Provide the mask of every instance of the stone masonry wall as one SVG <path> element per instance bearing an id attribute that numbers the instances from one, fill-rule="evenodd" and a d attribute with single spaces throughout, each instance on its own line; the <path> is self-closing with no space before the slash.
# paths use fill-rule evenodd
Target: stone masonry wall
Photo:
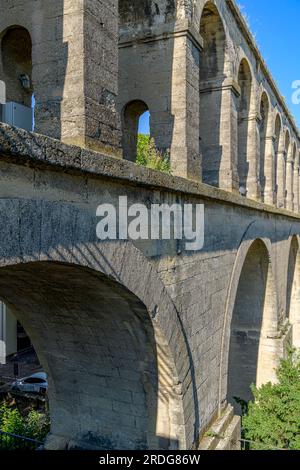
<path id="1" fill-rule="evenodd" d="M 19 137 L 5 125 L 5 138 L 1 140 L 1 199 L 6 209 L 0 212 L 8 217 L 1 225 L 4 229 L 5 253 L 11 253 L 1 260 L 13 258 L 8 263 L 16 263 L 18 250 L 12 241 L 8 246 L 7 235 L 12 223 L 21 223 L 31 219 L 32 204 L 40 209 L 36 216 L 36 229 L 24 226 L 22 246 L 26 240 L 32 240 L 40 223 L 49 235 L 46 260 L 51 252 L 59 253 L 83 243 L 95 243 L 96 209 L 100 203 L 111 203 L 117 206 L 119 196 L 127 195 L 129 204 L 139 202 L 148 205 L 152 203 L 205 203 L 205 244 L 202 251 L 189 253 L 176 241 L 137 241 L 134 246 L 150 264 L 162 283 L 178 314 L 187 346 L 192 379 L 186 390 L 194 396 L 183 406 L 185 443 L 190 447 L 198 435 L 202 433 L 225 405 L 227 396 L 228 358 L 231 333 L 230 327 L 240 275 L 248 251 L 255 240 L 259 239 L 265 247 L 265 260 L 273 274 L 271 297 L 274 301 L 266 309 L 273 312 L 272 325 L 268 325 L 268 335 L 261 337 L 262 344 L 266 343 L 266 352 L 280 350 L 284 333 L 282 326 L 288 319 L 287 303 L 289 259 L 292 236 L 298 237 L 300 232 L 299 217 L 287 211 L 280 211 L 219 190 L 137 167 L 131 163 L 93 154 L 75 147 L 67 147 L 41 137 L 36 137 L 34 147 L 28 142 L 28 134 L 21 132 Z M 130 271 L 133 285 L 145 290 L 148 283 L 141 280 L 134 274 L 140 263 L 135 264 L 133 256 Z M 273 367 L 279 356 L 273 355 L 271 367 L 261 371 L 265 379 L 273 377 Z M 32 258 L 35 249 L 30 242 L 21 256 Z M 17 204 L 17 212 L 8 209 L 7 204 Z M 255 294 L 251 289 L 251 278 L 248 278 L 250 296 Z M 48 158 L 45 153 L 46 148 L 51 149 Z M 163 308 L 159 316 L 166 319 Z M 79 213 L 70 219 L 68 213 Z M 37 239 L 37 250 L 42 250 Z M 157 302 L 157 296 L 152 294 L 153 300 Z M 122 270 L 127 266 L 124 260 Z M 27 168 L 22 166 L 27 161 Z M 42 216 L 47 205 L 47 212 Z"/>

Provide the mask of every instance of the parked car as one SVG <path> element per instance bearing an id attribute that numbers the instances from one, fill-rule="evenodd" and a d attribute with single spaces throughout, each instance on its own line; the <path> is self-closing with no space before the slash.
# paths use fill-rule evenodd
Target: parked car
<path id="1" fill-rule="evenodd" d="M 31 376 L 19 379 L 12 383 L 11 388 L 12 391 L 17 391 L 27 393 L 33 393 L 44 394 L 47 392 L 48 388 L 47 374 L 43 372 L 39 372 L 41 373 L 36 373 L 31 375 Z"/>

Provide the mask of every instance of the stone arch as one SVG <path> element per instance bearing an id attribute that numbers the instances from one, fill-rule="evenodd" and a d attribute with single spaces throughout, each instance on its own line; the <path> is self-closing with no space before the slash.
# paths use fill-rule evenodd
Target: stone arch
<path id="1" fill-rule="evenodd" d="M 296 142 L 297 141 L 293 140 L 292 147 L 292 159 L 295 163 L 297 152 L 297 147 Z"/>
<path id="2" fill-rule="evenodd" d="M 270 101 L 267 93 L 264 90 L 261 95 L 259 107 L 260 119 L 259 131 L 260 137 L 260 158 L 259 163 L 260 185 L 262 200 L 265 201 L 265 194 L 267 183 L 269 186 L 271 182 L 266 180 L 271 178 L 273 173 L 272 169 L 273 165 L 273 154 L 268 147 L 267 137 L 270 137 L 270 131 L 269 127 L 270 117 Z"/>
<path id="3" fill-rule="evenodd" d="M 252 99 L 252 88 L 253 84 L 252 72 L 249 63 L 246 58 L 243 58 L 240 63 L 238 71 L 238 77 L 237 81 L 240 88 L 240 96 L 238 106 L 238 165 L 239 187 L 247 191 L 247 183 L 249 171 L 249 148 L 251 144 L 249 141 L 249 121 Z"/>
<path id="4" fill-rule="evenodd" d="M 295 212 L 299 212 L 300 208 L 300 184 L 299 180 L 300 176 L 300 154 L 296 144 L 296 149 L 295 154 L 296 152 L 294 163 L 294 210 Z"/>
<path id="5" fill-rule="evenodd" d="M 6 101 L 13 101 L 31 108 L 33 91 L 32 82 L 32 43 L 31 36 L 28 30 L 22 26 L 14 25 L 9 27 L 0 35 L 1 47 L 1 58 L 0 71 L 2 80 L 6 83 Z"/>
<path id="6" fill-rule="evenodd" d="M 276 141 L 275 148 L 278 151 L 280 143 L 280 139 L 283 127 L 282 119 L 281 114 L 277 111 L 276 113 L 275 111 L 274 128 L 274 133 Z"/>
<path id="7" fill-rule="evenodd" d="M 223 80 L 224 78 L 225 55 L 226 43 L 226 35 L 223 21 L 217 8 L 214 2 L 209 0 L 205 4 L 202 13 L 200 23 L 200 34 L 203 40 L 203 49 L 201 58 L 200 79 L 202 81 L 214 80 L 219 79 Z"/>
<path id="8" fill-rule="evenodd" d="M 297 146 L 295 138 L 293 137 L 291 144 L 292 156 L 292 160 L 295 161 L 297 152 Z"/>
<path id="9" fill-rule="evenodd" d="M 287 163 L 289 155 L 290 144 L 291 138 L 289 129 L 286 127 L 284 131 L 283 149 L 284 149 L 284 198 L 284 207 L 288 206 L 287 205 Z"/>
<path id="10" fill-rule="evenodd" d="M 286 208 L 292 211 L 294 208 L 294 187 L 293 189 L 294 183 L 294 149 L 292 136 L 289 129 L 288 129 L 286 133 L 286 142 L 285 140 L 286 155 Z"/>
<path id="11" fill-rule="evenodd" d="M 127 104 L 124 108 L 122 114 L 123 133 L 122 137 L 123 141 L 123 146 L 124 158 L 135 163 L 137 156 L 138 129 L 139 124 L 139 120 L 142 115 L 149 110 L 149 109 L 146 103 L 140 100 L 135 100 Z"/>
<path id="12" fill-rule="evenodd" d="M 36 11 L 32 15 L 32 5 L 30 1 L 23 4 L 14 3 L 14 8 L 6 8 L 5 15 L 1 16 L 0 31 L 6 31 L 12 27 L 22 28 L 29 32 L 32 44 L 32 93 L 23 94 L 23 98 L 27 106 L 34 106 L 34 129 L 39 133 L 59 139 L 63 137 L 66 142 L 71 132 L 74 137 L 74 122 L 78 121 L 80 129 L 84 128 L 83 120 L 78 115 L 78 107 L 74 106 L 74 96 L 80 97 L 82 92 L 81 87 L 74 86 L 74 75 L 78 83 L 78 68 L 68 67 L 70 54 L 75 56 L 73 60 L 77 61 L 78 48 L 76 44 L 77 38 L 80 45 L 82 42 L 74 28 L 71 34 L 75 40 L 64 39 L 64 0 L 52 0 L 51 4 L 47 2 L 40 5 L 39 16 Z M 56 17 L 55 28 L 53 16 L 48 13 L 53 7 Z M 72 93 L 67 90 L 69 76 Z M 70 108 L 74 109 L 74 114 L 70 120 Z M 30 100 L 34 94 L 34 100 Z M 0 79 L 2 73 L 0 69 Z M 83 105 L 81 110 L 83 113 Z"/>
<path id="13" fill-rule="evenodd" d="M 298 236 L 294 235 L 291 239 L 289 244 L 288 265 L 287 281 L 286 302 L 286 308 L 287 316 L 291 325 L 293 329 L 292 333 L 293 337 L 293 346 L 300 349 L 300 259 L 299 240 Z"/>
<path id="14" fill-rule="evenodd" d="M 177 432 L 174 411 L 180 404 L 176 391 L 178 381 L 168 347 L 159 329 L 153 326 L 150 315 L 154 316 L 137 297 L 113 281 L 87 269 L 68 264 L 52 262 L 34 262 L 0 269 L 0 295 L 12 308 L 30 335 L 49 376 L 49 396 L 53 435 L 75 443 L 67 445 L 90 446 L 106 449 L 167 449 L 180 447 L 180 436 Z"/>
<path id="15" fill-rule="evenodd" d="M 55 262 L 34 262 L 0 269 L 0 293 L 2 299 L 8 303 L 28 332 L 48 374 L 50 384 L 49 395 L 52 423 L 50 445 L 59 437 L 63 445 L 93 446 L 105 449 L 154 449 L 185 448 L 182 414 L 181 387 L 167 343 L 157 324 L 151 321 L 150 315 L 155 316 L 156 311 L 149 312 L 144 304 L 134 295 L 111 280 L 89 270 Z"/>
<path id="16" fill-rule="evenodd" d="M 274 186 L 275 190 L 276 200 L 278 202 L 278 196 L 279 190 L 282 194 L 283 169 L 283 164 L 280 152 L 280 146 L 282 131 L 282 122 L 281 115 L 277 111 L 274 123 L 274 149 L 275 157 Z"/>
<path id="17" fill-rule="evenodd" d="M 258 239 L 241 242 L 233 270 L 226 303 L 226 307 L 221 355 L 220 386 L 220 405 L 224 404 L 226 400 L 230 401 L 237 411 L 240 411 L 232 397 L 233 396 L 247 400 L 251 398 L 250 386 L 253 382 L 259 385 L 275 378 L 275 361 L 272 355 L 270 345 L 277 333 L 278 327 L 278 303 L 271 258 L 271 244 L 269 240 Z"/>
<path id="18" fill-rule="evenodd" d="M 214 2 L 209 1 L 205 3 L 200 20 L 200 34 L 203 40 L 203 47 L 200 59 L 200 90 L 201 94 L 200 101 L 200 144 L 202 156 L 203 181 L 208 184 L 219 187 L 221 177 L 220 173 L 222 165 L 222 146 L 220 145 L 222 129 L 222 84 L 225 78 L 226 35 L 223 21 Z"/>
<path id="19" fill-rule="evenodd" d="M 195 427 L 194 390 L 189 357 L 185 338 L 177 312 L 157 274 L 145 257 L 130 242 L 94 242 L 94 221 L 85 213 L 73 208 L 46 204 L 43 220 L 53 220 L 58 209 L 66 215 L 61 219 L 59 231 L 51 230 L 51 237 L 47 237 L 45 231 L 40 244 L 34 234 L 44 231 L 31 228 L 37 209 L 29 204 L 22 206 L 26 213 L 26 218 L 15 218 L 20 208 L 17 201 L 5 201 L 16 211 L 6 211 L 6 225 L 13 235 L 8 244 L 4 233 L 0 246 L 0 297 L 14 310 L 31 337 L 41 360 L 49 375 L 50 385 L 50 408 L 52 412 L 52 433 L 49 437 L 48 448 L 83 447 L 91 445 L 96 447 L 141 448 L 172 448 L 187 449 L 192 447 L 195 439 Z M 127 430 L 128 441 L 124 441 L 118 430 L 128 426 L 124 416 L 116 423 L 116 415 L 126 414 L 126 404 L 117 414 L 106 400 L 112 400 L 112 394 L 101 395 L 107 383 L 114 384 L 112 390 L 124 390 L 124 397 L 137 393 L 129 420 L 134 427 Z M 109 409 L 106 422 L 111 421 L 116 424 L 109 429 L 89 411 L 95 405 L 99 416 L 101 408 Z M 119 349 L 129 353 L 115 361 L 123 365 L 124 371 L 109 371 L 114 352 Z M 19 245 L 20 251 L 10 249 L 20 238 L 24 241 L 29 237 L 31 243 Z M 126 381 L 136 381 L 138 390 L 126 388 Z M 102 352 L 110 356 L 106 365 L 101 362 Z M 91 385 L 83 386 L 79 369 Z M 24 230 L 28 220 L 27 232 L 33 229 L 33 234 L 24 236 Z M 82 419 L 80 409 L 85 410 L 87 418 Z M 97 402 L 91 404 L 91 397 L 96 395 Z M 117 324 L 121 324 L 118 338 Z M 17 225 L 20 231 L 12 229 Z M 155 411 L 148 415 L 148 409 Z M 71 408 L 70 395 L 73 401 Z"/>
<path id="20" fill-rule="evenodd" d="M 299 210 L 299 164 L 297 152 L 297 145 L 295 140 L 293 141 L 292 152 L 292 170 L 293 172 L 291 180 L 292 188 L 292 193 L 293 205 L 292 210 L 296 211 L 297 213 Z"/>
<path id="21" fill-rule="evenodd" d="M 285 134 L 284 147 L 287 154 L 288 154 L 290 147 L 291 140 L 291 136 L 289 128 L 286 128 L 285 130 Z"/>

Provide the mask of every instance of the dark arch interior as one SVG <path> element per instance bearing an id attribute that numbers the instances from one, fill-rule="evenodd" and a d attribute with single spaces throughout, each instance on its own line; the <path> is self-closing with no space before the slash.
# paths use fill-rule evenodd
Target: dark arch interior
<path id="1" fill-rule="evenodd" d="M 220 184 L 220 169 L 222 157 L 222 148 L 220 145 L 221 121 L 222 95 L 221 84 L 225 77 L 224 73 L 225 61 L 225 52 L 226 38 L 223 24 L 217 9 L 213 3 L 209 2 L 203 9 L 200 26 L 200 33 L 203 40 L 203 49 L 200 60 L 200 88 L 201 92 L 200 103 L 200 144 L 202 156 L 203 180 L 206 183 L 218 187 Z"/>
<path id="2" fill-rule="evenodd" d="M 281 126 L 281 122 L 280 117 L 281 116 L 277 115 L 275 123 L 275 142 L 274 146 L 275 154 L 275 172 L 274 170 L 275 179 L 274 186 L 276 194 L 278 194 L 278 183 L 279 183 L 278 179 L 279 173 L 278 174 L 280 162 L 279 161 L 279 148 L 280 142 Z"/>
<path id="3" fill-rule="evenodd" d="M 266 150 L 266 143 L 267 131 L 269 111 L 269 102 L 266 94 L 264 93 L 261 100 L 260 107 L 261 122 L 260 123 L 260 184 L 261 188 L 262 200 L 264 197 L 264 192 L 266 184 L 266 157 L 267 159 Z"/>
<path id="4" fill-rule="evenodd" d="M 287 303 L 286 310 L 289 321 L 293 328 L 293 332 L 292 342 L 293 347 L 300 348 L 300 260 L 299 245 L 298 240 L 295 235 L 292 239 L 289 256 L 288 265 L 287 288 Z"/>
<path id="5" fill-rule="evenodd" d="M 290 144 L 290 135 L 288 131 L 286 131 L 285 140 L 285 148 L 287 154 L 289 152 Z"/>
<path id="6" fill-rule="evenodd" d="M 275 123 L 275 136 L 276 138 L 275 143 L 275 147 L 276 155 L 279 149 L 280 138 L 281 130 L 282 125 L 281 124 L 280 116 L 278 115 L 277 115 Z"/>
<path id="7" fill-rule="evenodd" d="M 296 272 L 297 264 L 297 259 L 299 247 L 298 242 L 296 237 L 293 237 L 290 250 L 288 264 L 288 268 L 287 291 L 287 311 L 288 315 L 290 311 L 291 310 L 292 298 L 292 293 L 294 282 L 295 280 L 296 282 L 297 270 Z"/>
<path id="8" fill-rule="evenodd" d="M 249 115 L 250 111 L 251 97 L 252 77 L 250 68 L 246 60 L 243 60 L 240 65 L 238 76 L 238 82 L 241 92 L 238 107 L 238 171 L 240 188 L 247 190 L 247 181 L 249 169 L 248 158 L 248 146 L 249 148 L 248 139 Z"/>
<path id="9" fill-rule="evenodd" d="M 30 34 L 24 27 L 15 26 L 8 29 L 3 35 L 1 41 L 1 56 L 3 80 L 6 85 L 6 101 L 13 101 L 26 106 L 31 107 L 32 103 L 32 95 L 33 91 L 32 86 L 32 46 Z"/>
<path id="10" fill-rule="evenodd" d="M 271 321 L 274 296 L 272 278 L 269 267 L 269 260 L 266 248 L 261 241 L 255 241 L 249 250 L 241 273 L 236 295 L 231 326 L 228 372 L 228 400 L 234 407 L 237 414 L 241 414 L 241 409 L 234 397 L 247 401 L 253 398 L 250 388 L 252 384 L 256 385 L 259 371 L 260 351 L 260 341 L 264 323 L 266 328 L 268 327 L 267 320 Z"/>
<path id="11" fill-rule="evenodd" d="M 88 269 L 63 264 L 46 262 L 25 264 L 0 269 L 0 297 L 12 308 L 30 336 L 42 364 L 49 376 L 49 395 L 52 435 L 68 439 L 67 445 L 71 447 L 88 447 L 102 449 L 161 449 L 176 448 L 178 442 L 170 442 L 168 385 L 169 381 L 164 346 L 158 346 L 151 319 L 144 304 L 136 297 L 116 282 Z M 165 377 L 163 383 L 159 383 L 158 356 Z"/>
<path id="12" fill-rule="evenodd" d="M 201 59 L 200 77 L 202 82 L 204 80 L 214 79 L 218 77 L 222 78 L 224 73 L 225 49 L 225 44 L 226 38 L 223 24 L 217 9 L 214 4 L 208 3 L 205 7 L 202 14 L 200 25 L 200 33 L 204 41 Z"/>

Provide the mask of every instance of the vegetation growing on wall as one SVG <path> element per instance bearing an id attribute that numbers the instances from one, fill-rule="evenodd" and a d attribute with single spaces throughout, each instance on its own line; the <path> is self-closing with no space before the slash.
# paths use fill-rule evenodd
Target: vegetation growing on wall
<path id="1" fill-rule="evenodd" d="M 164 153 L 157 150 L 155 144 L 154 139 L 151 139 L 149 135 L 140 134 L 138 135 L 137 152 L 137 158 L 136 162 L 138 165 L 147 167 L 156 170 L 171 174 L 170 161 L 170 155 L 168 151 Z"/>
<path id="2" fill-rule="evenodd" d="M 247 413 L 243 418 L 243 427 L 244 439 L 254 442 L 249 446 L 253 450 L 283 449 L 290 450 L 300 450 L 300 356 L 295 354 L 295 352 L 290 352 L 288 358 L 281 361 L 280 365 L 277 372 L 278 384 L 273 384 L 269 383 L 263 386 L 259 389 L 252 387 L 252 389 L 255 401 L 249 403 Z"/>

